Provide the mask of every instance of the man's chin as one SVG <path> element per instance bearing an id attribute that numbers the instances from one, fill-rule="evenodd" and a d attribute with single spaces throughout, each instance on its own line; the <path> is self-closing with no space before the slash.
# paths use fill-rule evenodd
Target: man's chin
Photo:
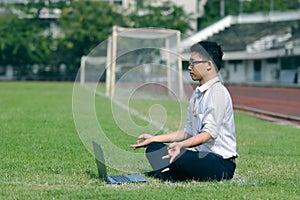
<path id="1" fill-rule="evenodd" d="M 194 81 L 198 81 L 198 79 L 192 76 L 191 75 L 191 79 Z"/>

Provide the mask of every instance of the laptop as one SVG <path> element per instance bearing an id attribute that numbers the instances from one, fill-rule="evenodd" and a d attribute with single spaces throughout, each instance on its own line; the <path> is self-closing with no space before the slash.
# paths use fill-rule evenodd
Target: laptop
<path id="1" fill-rule="evenodd" d="M 105 181 L 110 184 L 115 184 L 132 183 L 145 182 L 148 180 L 142 176 L 138 174 L 132 174 L 120 175 L 108 176 L 105 162 L 104 155 L 101 145 L 101 144 L 94 140 L 92 141 L 93 147 L 98 173 L 99 178 Z"/>

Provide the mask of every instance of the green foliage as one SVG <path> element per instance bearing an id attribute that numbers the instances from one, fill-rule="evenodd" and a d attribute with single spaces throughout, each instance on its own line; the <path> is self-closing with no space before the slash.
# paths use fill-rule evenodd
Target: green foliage
<path id="1" fill-rule="evenodd" d="M 241 1 L 237 0 L 224 0 L 225 6 L 225 16 L 228 15 L 237 15 L 241 13 L 239 12 L 246 13 L 269 12 L 270 12 L 271 8 L 271 0 L 262 1 L 262 0 Z M 223 17 L 221 16 L 220 15 L 220 0 L 208 0 L 205 6 L 205 14 L 200 20 L 201 24 L 199 25 L 200 29 L 205 27 L 217 21 Z M 278 11 L 297 10 L 298 8 L 298 0 L 273 0 L 273 11 Z"/>
<path id="2" fill-rule="evenodd" d="M 50 1 L 48 8 L 58 8 L 62 9 L 62 15 L 60 19 L 39 19 L 38 14 L 41 9 L 46 7 L 45 1 L 34 3 L 31 0 L 29 4 L 3 5 L 6 8 L 1 10 L 0 19 L 0 65 L 13 65 L 18 68 L 24 74 L 33 64 L 50 65 L 56 67 L 62 62 L 67 64 L 69 70 L 75 70 L 79 67 L 81 56 L 89 53 L 97 45 L 108 38 L 111 33 L 111 29 L 113 25 L 117 25 L 127 27 L 154 27 L 180 30 L 184 34 L 191 30 L 190 22 L 192 19 L 190 13 L 185 13 L 182 7 L 177 6 L 170 2 L 165 2 L 158 6 L 151 6 L 146 0 L 138 0 L 136 9 L 132 10 L 125 10 L 122 8 L 104 1 L 90 1 L 84 0 L 78 1 L 70 0 L 68 5 L 65 1 L 59 1 L 55 3 Z M 205 27 L 214 22 L 220 19 L 220 0 L 208 0 L 205 6 L 205 16 L 199 20 L 201 23 L 200 28 Z M 243 13 L 262 12 L 268 12 L 270 9 L 270 1 L 252 0 L 243 3 Z M 298 8 L 298 0 L 274 0 L 274 10 L 290 10 Z M 239 14 L 240 8 L 239 0 L 224 0 L 226 15 L 235 15 Z M 53 38 L 49 29 L 50 23 L 57 24 L 62 38 Z M 14 8 L 32 16 L 32 18 L 19 18 L 11 12 Z"/>
<path id="3" fill-rule="evenodd" d="M 124 26 L 125 24 L 123 17 L 120 13 L 116 12 L 113 6 L 107 2 L 95 1 L 77 1 L 68 6 L 63 9 L 61 18 L 58 21 L 59 25 L 62 30 L 64 34 L 60 41 L 59 52 L 64 55 L 69 55 L 68 60 L 65 60 L 65 62 L 72 65 L 77 68 L 80 62 L 81 56 L 86 55 L 102 41 L 107 39 L 111 32 L 112 26 L 115 25 Z"/>
<path id="4" fill-rule="evenodd" d="M 43 32 L 46 28 L 45 25 L 35 18 L 31 19 L 20 19 L 16 16 L 12 14 L 7 9 L 7 14 L 3 15 L 0 15 L 0 32 L 1 44 L 0 48 L 1 52 L 0 57 L 0 63 L 5 65 L 6 64 L 10 64 L 19 66 L 23 66 L 29 64 L 36 64 L 45 63 L 47 59 L 51 52 L 49 45 L 51 42 L 51 35 L 44 35 Z"/>
<path id="5" fill-rule="evenodd" d="M 133 12 L 129 14 L 116 5 L 101 1 L 85 1 L 73 1 L 68 5 L 62 2 L 55 3 L 50 3 L 49 8 L 55 8 L 57 7 L 62 9 L 62 16 L 57 20 L 43 20 L 38 18 L 38 14 L 41 9 L 46 7 L 44 2 L 13 5 L 7 6 L 7 10 L 17 9 L 26 14 L 29 14 L 34 17 L 30 19 L 24 18 L 20 19 L 10 11 L 0 15 L 0 36 L 1 40 L 0 51 L 0 61 L 1 65 L 6 65 L 10 64 L 16 66 L 25 73 L 27 69 L 26 65 L 38 64 L 51 65 L 55 66 L 62 62 L 67 64 L 69 70 L 72 69 L 76 70 L 79 67 L 81 56 L 87 54 L 100 43 L 108 38 L 114 25 L 122 26 L 126 27 L 130 26 L 137 27 L 160 27 L 178 29 L 184 32 L 191 29 L 189 25 L 189 18 L 183 11 L 183 9 L 167 2 L 162 7 L 156 7 L 148 6 L 144 8 L 148 14 L 139 17 Z M 53 38 L 49 29 L 50 22 L 57 24 L 61 32 L 61 38 Z"/>
<path id="6" fill-rule="evenodd" d="M 298 0 L 270 0 L 266 1 L 257 0 L 253 0 L 249 2 L 244 2 L 243 7 L 243 11 L 244 13 L 263 12 L 267 12 L 271 11 L 271 2 L 273 1 L 273 11 L 279 11 L 294 10 L 298 9 Z"/>
<path id="7" fill-rule="evenodd" d="M 3 82 L 0 86 L 0 102 L 2 106 L 0 114 L 0 139 L 0 199 L 135 199 L 268 199 L 300 199 L 299 168 L 300 159 L 298 146 L 300 141 L 299 128 L 262 121 L 250 116 L 240 113 L 235 113 L 239 157 L 237 161 L 237 171 L 232 181 L 210 182 L 186 182 L 172 183 L 162 182 L 152 178 L 148 178 L 148 183 L 142 184 L 108 185 L 96 178 L 97 171 L 94 158 L 84 147 L 76 131 L 72 113 L 72 93 L 73 85 L 69 83 Z M 97 95 L 95 101 L 98 117 L 105 120 L 104 129 L 118 131 L 110 110 L 110 101 L 106 98 Z M 128 137 L 114 138 L 124 145 L 133 143 L 136 138 Z M 177 111 L 179 105 L 173 102 L 169 104 L 163 100 L 162 104 L 172 107 Z M 172 118 L 174 124 L 179 120 L 176 113 L 171 113 L 167 116 Z M 139 104 L 134 108 L 146 113 L 143 106 Z M 144 100 L 145 104 L 150 105 L 151 101 Z"/>

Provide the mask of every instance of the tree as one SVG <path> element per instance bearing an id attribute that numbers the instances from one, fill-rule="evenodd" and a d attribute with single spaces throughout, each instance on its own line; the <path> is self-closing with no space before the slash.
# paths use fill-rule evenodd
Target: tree
<path id="1" fill-rule="evenodd" d="M 10 8 L 7 8 L 5 14 L 0 16 L 0 36 L 1 40 L 0 51 L 0 63 L 3 65 L 13 65 L 22 73 L 27 69 L 26 65 L 37 64 L 44 64 L 51 52 L 49 45 L 52 36 L 46 36 L 42 33 L 45 29 L 45 25 L 41 24 L 39 20 L 35 18 L 29 19 L 21 19 L 17 16 L 11 13 Z"/>
<path id="2" fill-rule="evenodd" d="M 59 42 L 59 54 L 63 56 L 64 62 L 68 64 L 73 69 L 79 68 L 81 56 L 86 55 L 97 45 L 108 38 L 112 30 L 111 30 L 114 25 L 126 27 L 153 27 L 177 29 L 184 33 L 191 29 L 189 22 L 190 17 L 184 13 L 183 9 L 168 2 L 156 7 L 150 5 L 139 7 L 133 12 L 129 13 L 114 5 L 106 2 L 90 1 L 74 1 L 70 6 L 63 9 L 61 18 L 57 21 L 64 35 Z M 144 14 L 142 15 L 137 15 L 141 8 Z"/>
<path id="3" fill-rule="evenodd" d="M 13 5 L 11 4 L 7 5 L 6 14 L 1 13 L 0 18 L 0 65 L 6 65 L 11 64 L 18 67 L 24 71 L 30 65 L 37 64 L 57 66 L 61 63 L 68 65 L 68 70 L 72 70 L 76 71 L 80 64 L 81 56 L 87 54 L 100 43 L 108 38 L 114 25 L 126 27 L 152 27 L 178 29 L 184 33 L 191 29 L 189 22 L 190 17 L 184 13 L 183 9 L 174 5 L 169 2 L 157 7 L 153 7 L 149 5 L 144 5 L 145 1 L 140 3 L 137 9 L 145 14 L 137 14 L 136 10 L 129 13 L 119 6 L 103 1 L 76 1 L 70 0 L 70 5 L 64 2 L 50 3 L 46 8 L 58 8 L 62 9 L 62 16 L 58 19 L 39 19 L 39 11 L 46 6 L 43 2 L 37 3 L 19 4 Z M 53 38 L 49 29 L 50 23 L 56 23 L 61 34 L 60 38 Z M 10 12 L 13 9 L 20 11 L 32 17 L 29 18 L 21 18 Z"/>
<path id="4" fill-rule="evenodd" d="M 225 15 L 235 15 L 242 14 L 239 12 L 245 13 L 268 12 L 270 12 L 272 8 L 272 2 L 273 4 L 273 11 L 278 11 L 297 10 L 298 8 L 298 0 L 264 0 L 266 1 L 258 0 L 224 0 L 225 4 Z M 221 19 L 220 10 L 220 1 L 222 0 L 208 0 L 204 8 L 205 10 L 205 15 L 200 19 L 201 23 L 199 27 L 200 27 L 200 29 L 205 27 Z"/>
<path id="5" fill-rule="evenodd" d="M 247 13 L 260 12 L 279 11 L 293 10 L 298 9 L 298 0 L 268 0 L 264 1 L 258 0 L 252 0 L 248 2 L 245 2 L 244 5 L 244 12 Z M 273 9 L 272 7 L 273 4 Z"/>
<path id="6" fill-rule="evenodd" d="M 68 64 L 71 68 L 75 69 L 79 67 L 81 56 L 88 54 L 94 47 L 103 41 L 107 39 L 111 32 L 113 25 L 125 26 L 124 18 L 121 13 L 116 12 L 112 4 L 106 2 L 86 1 L 74 1 L 70 6 L 63 9 L 61 18 L 57 20 L 62 31 L 64 36 L 60 40 L 58 49 L 59 53 L 64 57 L 64 62 Z"/>

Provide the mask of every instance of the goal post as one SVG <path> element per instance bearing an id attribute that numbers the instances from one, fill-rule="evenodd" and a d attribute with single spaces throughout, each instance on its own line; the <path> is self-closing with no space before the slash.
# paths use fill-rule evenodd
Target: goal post
<path id="1" fill-rule="evenodd" d="M 141 77 L 144 77 L 144 83 L 160 84 L 168 90 L 169 95 L 176 95 L 176 98 L 183 99 L 182 61 L 180 54 L 180 44 L 181 38 L 180 31 L 167 29 L 141 28 L 128 28 L 113 26 L 112 33 L 108 40 L 107 47 L 106 83 L 106 95 L 112 97 L 116 96 L 116 89 L 124 83 L 127 88 L 134 85 L 134 83 L 142 82 Z M 126 73 L 131 73 L 131 75 L 123 76 Z M 117 77 L 117 73 L 124 78 Z M 116 81 L 118 81 L 118 87 L 116 88 Z M 140 69 L 141 67 L 145 67 L 145 69 Z M 132 83 L 130 86 L 129 82 Z"/>
<path id="2" fill-rule="evenodd" d="M 105 82 L 105 95 L 111 98 L 122 98 L 122 96 L 132 96 L 132 94 L 139 95 L 143 98 L 169 98 L 182 100 L 186 98 L 184 94 L 182 70 L 182 59 L 180 49 L 181 35 L 179 30 L 148 28 L 126 28 L 117 26 L 113 26 L 111 34 L 108 39 L 104 41 L 99 45 L 88 55 L 81 57 L 80 76 L 79 75 L 81 85 L 88 83 L 98 84 L 100 82 Z"/>
<path id="3" fill-rule="evenodd" d="M 81 57 L 79 82 L 80 82 L 80 85 L 84 85 L 89 82 L 94 82 L 92 83 L 99 82 L 100 77 L 99 76 L 101 69 L 105 65 L 107 61 L 106 57 L 102 56 L 93 56 L 89 55 L 87 56 L 83 56 Z"/>

